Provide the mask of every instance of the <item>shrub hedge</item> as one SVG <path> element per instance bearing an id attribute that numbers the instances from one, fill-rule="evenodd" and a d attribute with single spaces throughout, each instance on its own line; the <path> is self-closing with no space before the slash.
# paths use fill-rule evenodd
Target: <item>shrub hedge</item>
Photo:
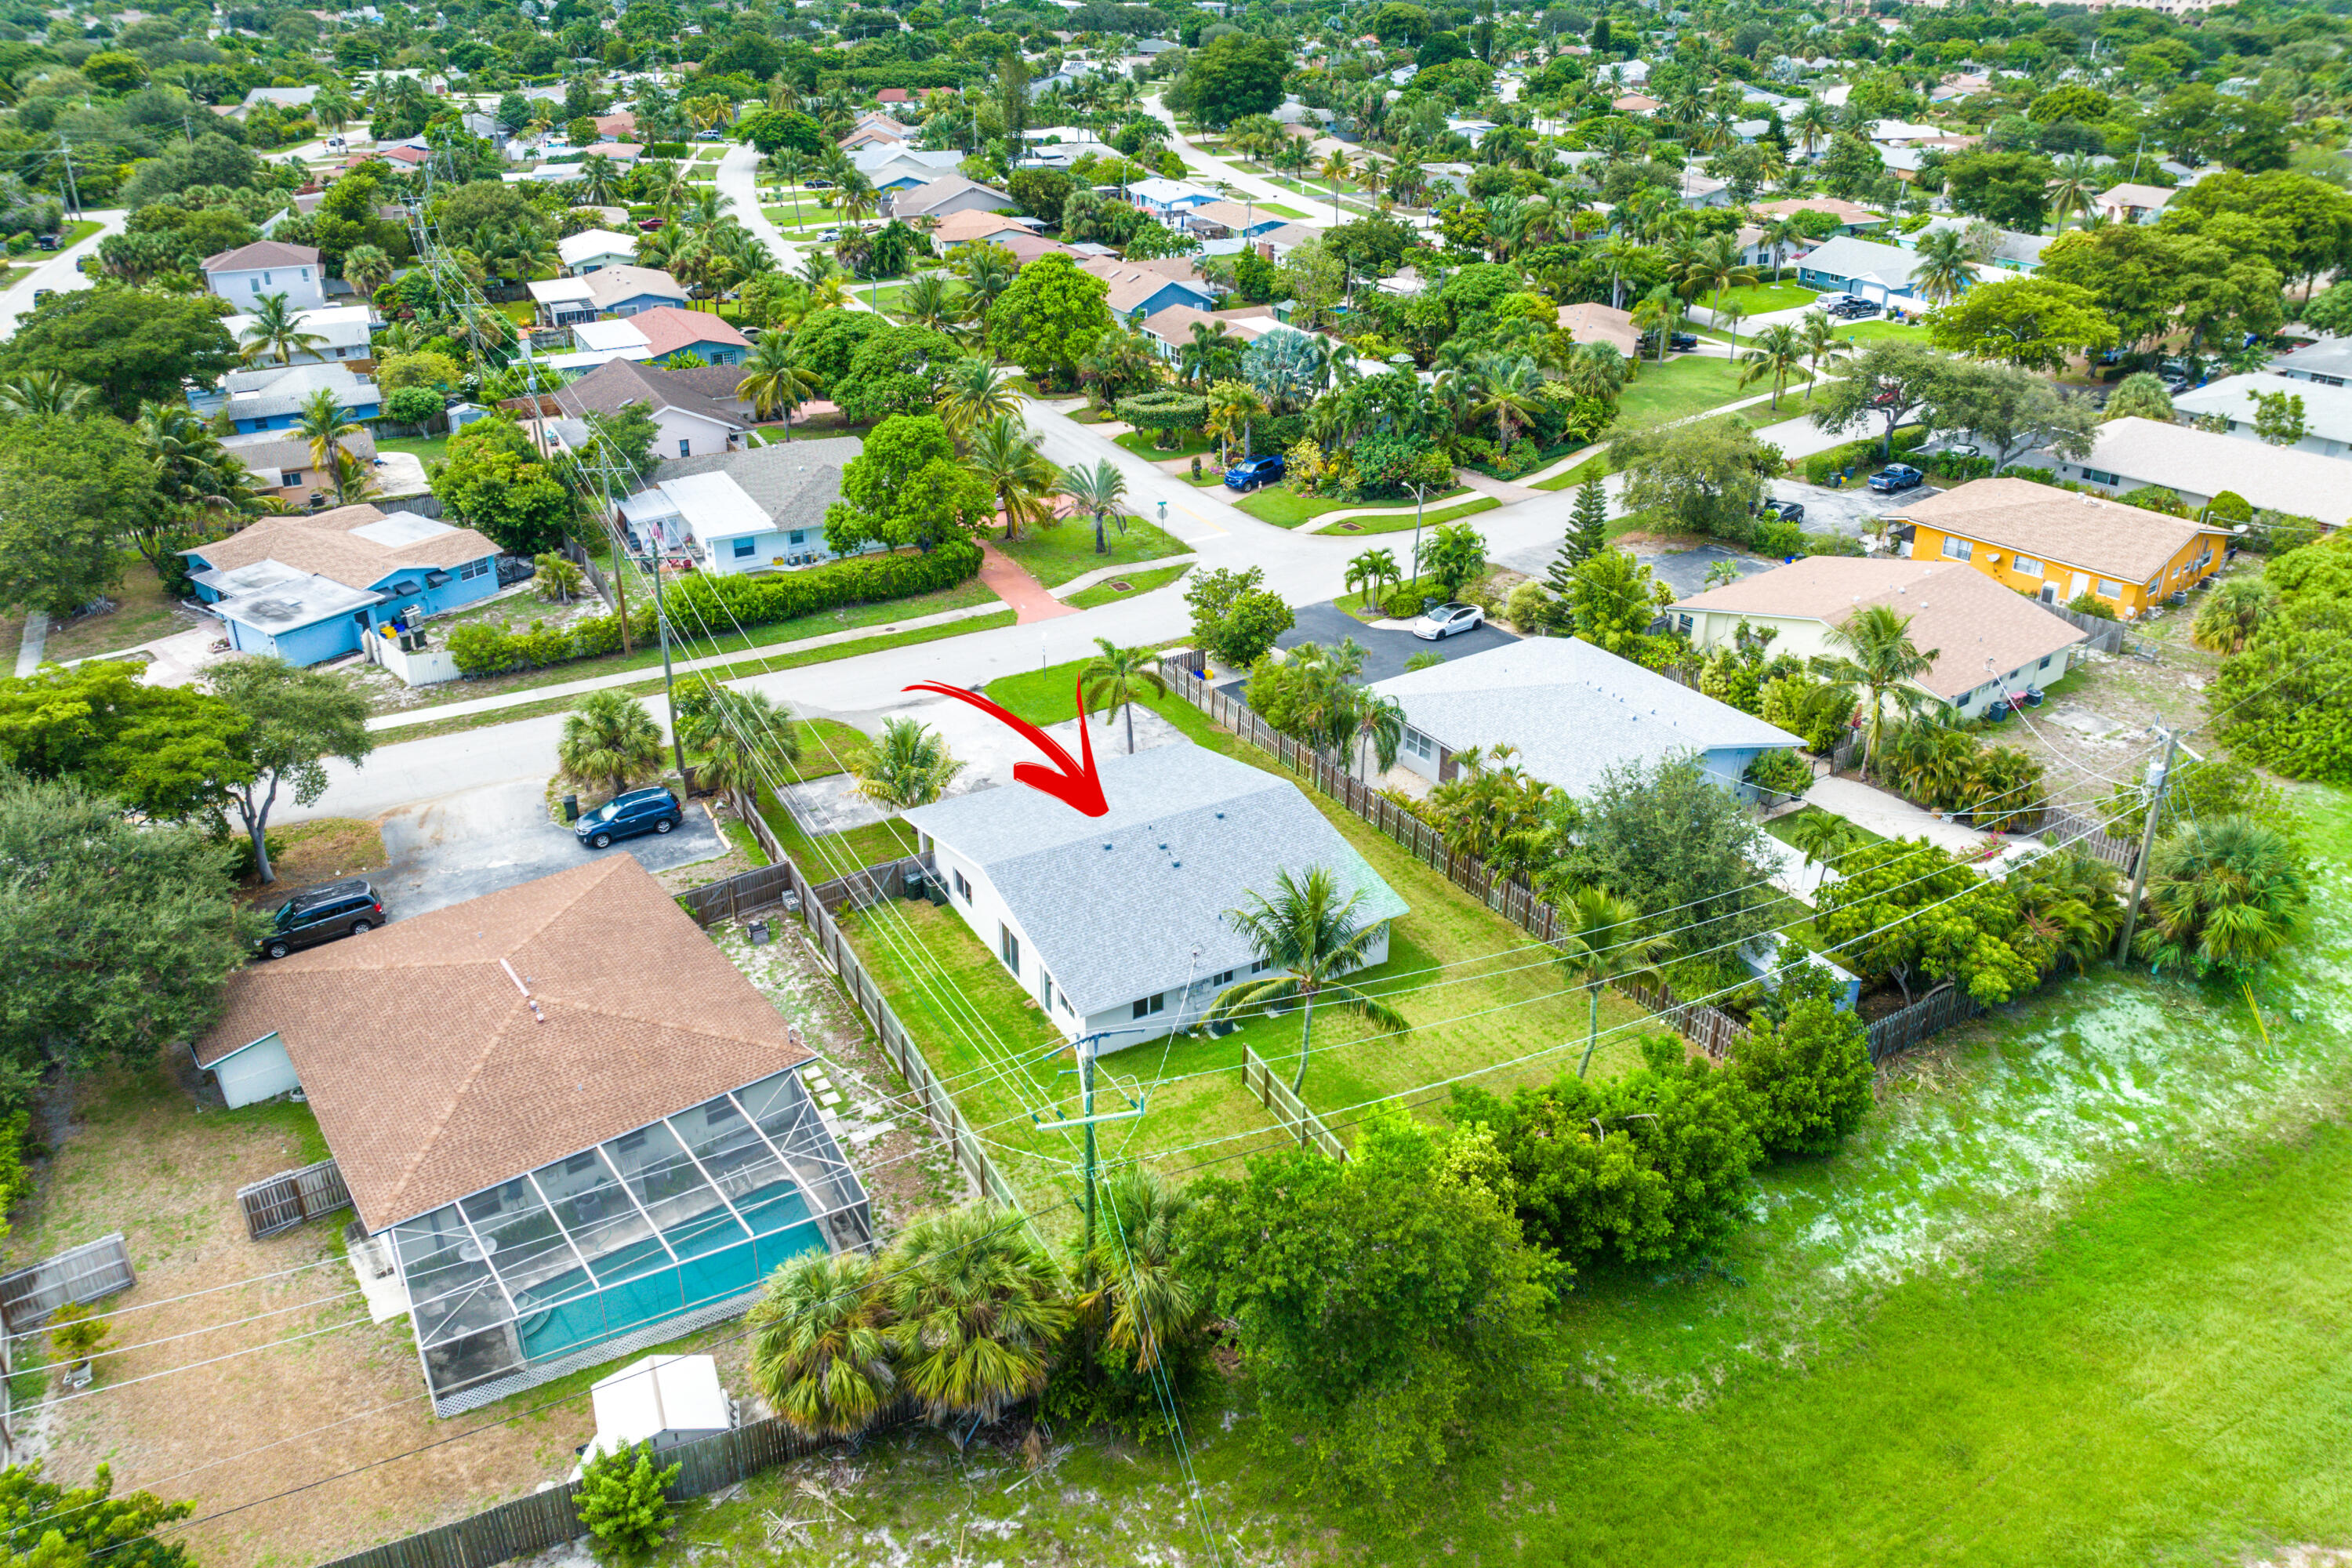
<path id="1" fill-rule="evenodd" d="M 681 578 L 665 589 L 674 622 L 717 633 L 777 623 L 846 605 L 899 598 L 950 587 L 977 574 L 982 561 L 980 547 L 970 541 L 956 541 L 927 553 L 908 552 L 858 556 L 807 570 L 754 576 L 696 574 Z M 520 633 L 480 622 L 465 623 L 448 634 L 447 649 L 462 675 L 478 677 L 544 667 L 620 651 L 622 639 L 619 616 L 608 613 L 552 628 L 536 622 Z M 637 639 L 655 636 L 654 606 L 642 598 L 630 605 L 630 632 Z"/>

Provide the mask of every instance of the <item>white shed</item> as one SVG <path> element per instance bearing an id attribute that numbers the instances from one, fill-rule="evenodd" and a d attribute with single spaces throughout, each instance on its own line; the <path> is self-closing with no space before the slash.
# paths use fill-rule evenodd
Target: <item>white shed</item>
<path id="1" fill-rule="evenodd" d="M 604 1453 L 650 1442 L 656 1452 L 730 1431 L 735 1424 L 734 1405 L 720 1384 L 713 1356 L 655 1354 L 641 1359 L 593 1384 L 591 1392 L 597 1433 L 581 1453 L 581 1465 L 572 1473 L 576 1479 L 586 1462 Z"/>

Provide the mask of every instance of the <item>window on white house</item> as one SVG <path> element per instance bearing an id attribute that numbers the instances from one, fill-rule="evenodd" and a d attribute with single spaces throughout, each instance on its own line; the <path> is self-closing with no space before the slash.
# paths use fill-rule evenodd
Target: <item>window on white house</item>
<path id="1" fill-rule="evenodd" d="M 1408 727 L 1403 732 L 1402 744 L 1404 751 L 1410 754 L 1426 760 L 1433 760 L 1435 753 L 1434 744 L 1429 736 Z"/>
<path id="2" fill-rule="evenodd" d="M 2020 555 L 2013 559 L 2013 568 L 2018 574 L 2032 577 L 2040 577 L 2043 575 L 2043 563 L 2038 559 L 2027 556 Z"/>
<path id="3" fill-rule="evenodd" d="M 690 441 L 687 438 L 679 438 L 678 443 L 678 456 L 683 457 L 690 456 Z"/>
<path id="4" fill-rule="evenodd" d="M 1054 1007 L 1055 997 L 1055 990 L 1051 976 L 1041 972 L 1040 982 L 1040 999 L 1042 1006 L 1048 1012 Z"/>
<path id="5" fill-rule="evenodd" d="M 2088 482 L 2105 485 L 2116 485 L 2121 482 L 2120 475 L 2111 472 L 2084 468 L 2082 471 L 2084 480 Z"/>
<path id="6" fill-rule="evenodd" d="M 972 902 L 972 888 L 965 877 L 960 870 L 953 870 L 951 874 L 954 888 L 959 897 L 967 903 Z"/>
<path id="7" fill-rule="evenodd" d="M 1234 977 L 1235 971 L 1230 969 L 1220 973 L 1213 976 L 1211 983 L 1213 986 L 1221 988 L 1231 984 Z"/>
<path id="8" fill-rule="evenodd" d="M 1016 978 L 1021 971 L 1021 955 L 1019 939 L 1008 928 L 1000 924 L 1000 952 L 1003 959 Z"/>
<path id="9" fill-rule="evenodd" d="M 1249 973 L 1254 975 L 1265 972 L 1272 967 L 1270 961 L 1261 959 L 1255 961 L 1251 963 Z"/>
<path id="10" fill-rule="evenodd" d="M 1165 994 L 1161 993 L 1139 999 L 1133 1004 L 1133 1018 L 1139 1020 L 1160 1014 L 1165 1010 Z"/>
<path id="11" fill-rule="evenodd" d="M 2049 668 L 2054 656 L 2044 655 L 2040 660 L 2036 668 L 2040 669 L 2045 669 Z"/>
<path id="12" fill-rule="evenodd" d="M 1971 559 L 1973 544 L 1971 541 L 1947 536 L 1942 540 L 1941 553 L 1947 558 L 1966 562 Z"/>
<path id="13" fill-rule="evenodd" d="M 746 559 L 754 555 L 756 549 L 756 540 L 746 537 L 738 539 L 732 542 L 732 554 L 735 559 Z"/>

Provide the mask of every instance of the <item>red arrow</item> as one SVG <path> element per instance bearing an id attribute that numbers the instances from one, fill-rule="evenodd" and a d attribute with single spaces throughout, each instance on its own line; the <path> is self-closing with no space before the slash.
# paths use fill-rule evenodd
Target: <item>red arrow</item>
<path id="1" fill-rule="evenodd" d="M 1053 796 L 1085 816 L 1099 817 L 1109 811 L 1091 750 L 1091 742 L 1084 719 L 1083 677 L 1076 681 L 1083 765 L 1042 730 L 973 691 L 939 682 L 922 682 L 905 687 L 903 690 L 933 692 L 968 703 L 994 717 L 1024 736 L 1053 760 L 1054 767 L 1026 762 L 1015 763 L 1013 780 Z"/>

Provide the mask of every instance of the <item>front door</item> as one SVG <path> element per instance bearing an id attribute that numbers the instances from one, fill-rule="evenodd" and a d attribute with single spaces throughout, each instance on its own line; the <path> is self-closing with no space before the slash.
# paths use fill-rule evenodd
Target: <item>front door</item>
<path id="1" fill-rule="evenodd" d="M 2076 571 L 2072 575 L 2068 596 L 2069 600 L 2080 597 L 2089 589 L 2090 580 L 2087 574 Z"/>

